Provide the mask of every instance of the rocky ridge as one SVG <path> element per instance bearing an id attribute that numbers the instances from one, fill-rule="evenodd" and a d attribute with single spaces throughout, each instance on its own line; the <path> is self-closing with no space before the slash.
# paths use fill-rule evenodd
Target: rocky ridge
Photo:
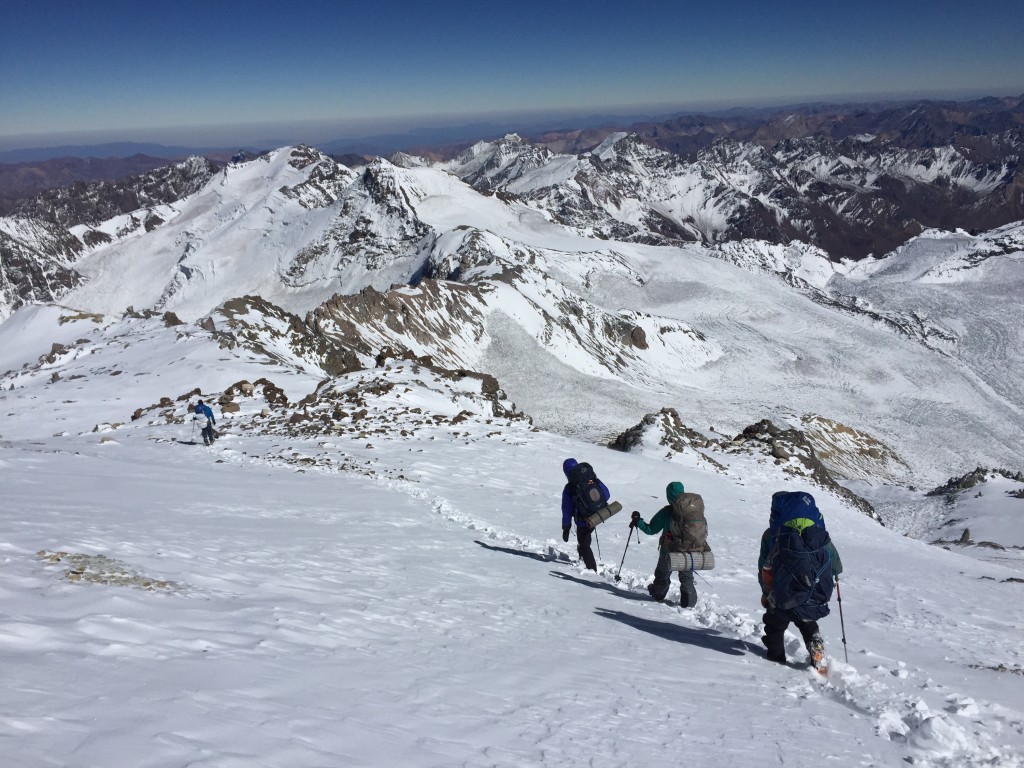
<path id="1" fill-rule="evenodd" d="M 837 469 L 847 466 L 860 451 L 859 447 L 841 447 L 834 442 L 823 440 L 823 429 L 807 432 L 794 428 L 780 428 L 767 419 L 751 425 L 735 436 L 708 436 L 685 425 L 675 408 L 664 408 L 658 413 L 647 414 L 638 424 L 622 433 L 609 444 L 611 448 L 622 451 L 643 450 L 666 450 L 665 459 L 672 460 L 675 454 L 685 454 L 728 474 L 730 456 L 745 455 L 761 456 L 761 461 L 770 461 L 779 467 L 781 473 L 805 479 L 844 499 L 852 506 L 882 524 L 882 519 L 868 501 L 841 485 L 836 478 Z M 885 447 L 867 435 L 860 435 L 860 439 L 870 441 L 872 451 Z M 819 418 L 807 420 L 820 426 L 826 423 Z M 841 425 L 831 422 L 830 432 L 835 433 Z M 845 427 L 847 434 L 854 436 L 855 432 Z M 819 454 L 819 447 L 824 448 L 824 455 Z"/>
<path id="2" fill-rule="evenodd" d="M 701 242 L 704 246 L 752 238 L 783 245 L 797 240 L 820 247 L 836 259 L 886 253 L 927 227 L 989 229 L 1024 217 L 1019 145 L 1010 142 L 1006 153 L 993 160 L 972 159 L 964 149 L 952 145 L 908 150 L 861 137 L 784 139 L 770 148 L 725 137 L 701 149 L 691 160 L 647 145 L 638 134 L 613 133 L 595 148 L 575 156 L 551 154 L 513 134 L 491 144 L 476 144 L 471 151 L 441 165 L 478 189 L 511 193 L 552 214 L 560 221 L 592 236 L 647 243 Z"/>
<path id="3" fill-rule="evenodd" d="M 13 216 L 49 222 L 69 229 L 77 225 L 94 226 L 122 214 L 135 212 L 174 202 L 199 190 L 211 181 L 218 168 L 204 157 L 194 156 L 180 162 L 165 166 L 115 182 L 100 181 L 88 183 L 78 182 L 70 187 L 49 190 L 22 202 L 15 208 Z"/>
<path id="4" fill-rule="evenodd" d="M 0 219 L 0 317 L 5 317 L 28 302 L 51 302 L 57 300 L 82 282 L 82 276 L 72 267 L 84 245 L 64 228 L 43 221 L 28 219 Z"/>

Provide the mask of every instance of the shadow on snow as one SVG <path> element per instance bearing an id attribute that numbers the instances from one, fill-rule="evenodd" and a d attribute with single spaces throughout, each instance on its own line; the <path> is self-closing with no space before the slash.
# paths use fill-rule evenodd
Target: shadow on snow
<path id="1" fill-rule="evenodd" d="M 478 540 L 474 542 L 488 550 L 505 553 L 545 562 L 560 562 L 567 563 L 571 562 L 570 558 L 562 552 L 555 555 L 530 552 L 504 547 L 490 545 Z"/>
<path id="2" fill-rule="evenodd" d="M 604 590 L 616 596 L 629 600 L 644 602 L 652 602 L 651 597 L 626 589 L 624 589 L 603 581 L 592 581 L 576 577 L 570 574 L 563 573 L 556 571 L 551 571 L 550 575 L 589 587 Z"/>
<path id="3" fill-rule="evenodd" d="M 600 616 L 611 619 L 670 641 L 683 643 L 735 656 L 756 650 L 753 645 L 742 640 L 721 636 L 719 632 L 713 629 L 696 629 L 672 623 L 641 618 L 620 611 L 598 608 L 594 611 Z"/>

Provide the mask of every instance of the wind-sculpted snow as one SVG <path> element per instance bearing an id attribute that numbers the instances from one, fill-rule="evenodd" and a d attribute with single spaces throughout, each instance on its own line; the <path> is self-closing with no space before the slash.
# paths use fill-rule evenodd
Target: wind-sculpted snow
<path id="1" fill-rule="evenodd" d="M 5 471 L 4 614 L 0 619 L 0 654 L 8 674 L 5 756 L 25 765 L 48 762 L 151 766 L 216 761 L 295 763 L 584 766 L 601 759 L 628 766 L 670 763 L 695 750 L 741 765 L 819 766 L 823 752 L 844 766 L 1020 767 L 1024 744 L 1018 635 L 1024 620 L 1011 565 L 971 559 L 886 531 L 843 500 L 755 451 L 727 451 L 728 473 L 698 462 L 611 451 L 542 431 L 508 406 L 495 381 L 414 359 L 393 358 L 319 382 L 244 345 L 218 345 L 228 331 L 164 325 L 161 317 L 66 321 L 79 332 L 110 341 L 97 351 L 4 378 L 0 393 L 6 412 L 0 462 Z M 821 622 L 830 661 L 827 679 L 808 669 L 798 635 L 786 634 L 790 668 L 767 663 L 763 655 L 756 575 L 757 546 L 774 490 L 812 491 L 844 560 L 842 626 L 836 611 Z M 675 585 L 664 605 L 649 601 L 645 588 L 658 555 L 654 537 L 630 540 L 626 512 L 598 527 L 598 572 L 586 572 L 560 535 L 561 461 L 568 456 L 591 461 L 618 501 L 649 518 L 664 502 L 663 487 L 676 479 L 704 497 L 717 567 L 700 575 L 697 606 L 680 610 Z M 215 408 L 220 439 L 208 449 L 189 438 L 196 383 Z M 123 384 L 102 369 L 127 370 L 143 362 L 159 373 L 166 402 Z M 35 414 L 42 408 L 64 425 L 84 409 L 97 426 L 52 436 Z M 230 312 L 254 328 L 261 313 L 285 334 L 280 315 L 251 302 Z M 82 372 L 74 391 L 45 377 L 53 370 Z M 245 368 L 247 380 L 220 384 Z"/>
<path id="2" fill-rule="evenodd" d="M 66 568 L 63 575 L 68 581 L 126 587 L 133 587 L 148 590 L 160 590 L 179 591 L 182 587 L 171 582 L 137 573 L 125 564 L 109 558 L 104 555 L 88 555 L 77 553 L 40 551 L 36 555 L 46 563 Z"/>

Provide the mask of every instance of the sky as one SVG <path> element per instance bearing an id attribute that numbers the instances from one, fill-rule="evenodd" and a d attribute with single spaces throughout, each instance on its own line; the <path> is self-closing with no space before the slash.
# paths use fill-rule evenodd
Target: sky
<path id="1" fill-rule="evenodd" d="M 322 0 L 146 3 L 114 1 L 88 3 L 72 0 L 4 0 L 0 54 L 0 147 L 30 146 L 59 134 L 69 139 L 236 143 L 267 138 L 316 141 L 482 119 L 514 121 L 517 116 L 649 110 L 653 113 L 836 98 L 932 95 L 1009 95 L 1024 92 L 1024 50 L 1018 35 L 1024 27 L 1024 4 L 1012 1 L 911 3 L 870 1 L 853 4 L 734 2 L 692 4 L 677 1 L 554 3 L 525 0 L 512 4 L 469 2 L 329 2 Z"/>

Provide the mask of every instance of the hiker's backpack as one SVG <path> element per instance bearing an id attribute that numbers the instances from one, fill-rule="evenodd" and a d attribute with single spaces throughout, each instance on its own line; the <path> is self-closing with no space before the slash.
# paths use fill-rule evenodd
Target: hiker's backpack
<path id="1" fill-rule="evenodd" d="M 773 529 L 794 521 L 805 520 L 816 526 L 824 528 L 824 521 L 812 495 L 805 492 L 786 492 L 780 491 L 773 494 L 772 498 L 770 518 L 770 525 Z M 800 524 L 801 529 L 807 524 Z"/>
<path id="2" fill-rule="evenodd" d="M 608 500 L 602 491 L 601 484 L 589 463 L 581 462 L 567 472 L 567 479 L 576 504 L 576 516 L 584 518 L 605 507 Z"/>
<path id="3" fill-rule="evenodd" d="M 773 540 L 770 559 L 772 570 L 772 592 L 775 608 L 790 611 L 800 620 L 816 620 L 829 614 L 828 604 L 833 590 L 832 558 L 829 550 L 830 538 L 824 524 L 824 520 L 811 495 L 803 492 L 785 493 L 781 492 L 773 495 L 772 508 L 772 532 Z"/>
<path id="4" fill-rule="evenodd" d="M 710 550 L 707 541 L 707 525 L 702 497 L 698 494 L 684 493 L 674 499 L 670 506 L 671 512 L 671 522 L 665 536 L 665 545 L 668 552 L 705 552 Z"/>

